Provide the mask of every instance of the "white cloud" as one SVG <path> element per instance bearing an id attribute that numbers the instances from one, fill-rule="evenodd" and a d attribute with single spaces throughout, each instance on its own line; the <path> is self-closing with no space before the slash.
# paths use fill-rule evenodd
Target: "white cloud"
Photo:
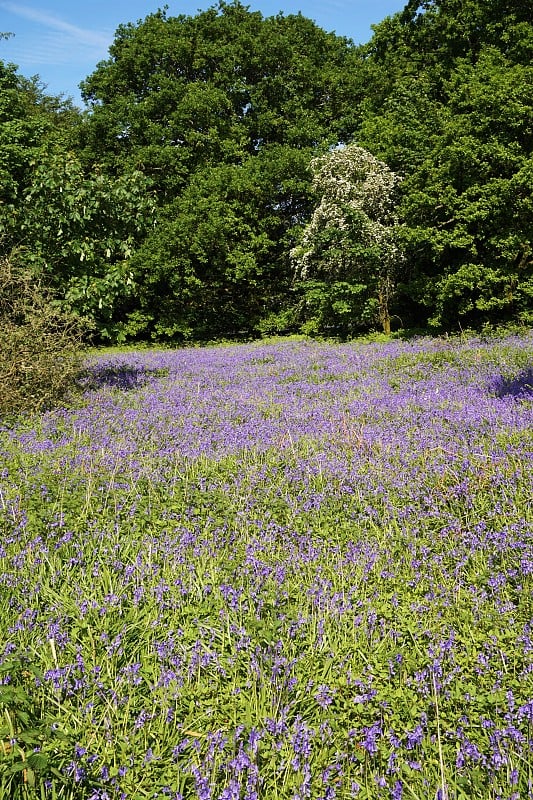
<path id="1" fill-rule="evenodd" d="M 86 29 L 72 24 L 52 14 L 27 6 L 5 0 L 0 3 L 0 7 L 13 14 L 44 26 L 48 28 L 67 35 L 72 42 L 92 48 L 99 51 L 107 51 L 113 37 L 104 32 Z"/>
<path id="2" fill-rule="evenodd" d="M 43 65 L 59 65 L 75 64 L 92 57 L 95 49 L 86 46 L 77 44 L 59 32 L 51 31 L 37 36 L 27 36 L 14 38 L 9 49 L 10 58 L 17 63 L 23 63 L 25 68 L 38 68 Z"/>

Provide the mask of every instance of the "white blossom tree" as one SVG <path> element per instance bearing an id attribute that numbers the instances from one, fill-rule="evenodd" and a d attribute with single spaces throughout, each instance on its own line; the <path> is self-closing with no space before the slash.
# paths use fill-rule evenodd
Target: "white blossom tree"
<path id="1" fill-rule="evenodd" d="M 378 317 L 385 333 L 390 333 L 390 303 L 394 293 L 398 269 L 403 259 L 398 238 L 398 223 L 394 210 L 394 194 L 400 178 L 364 148 L 354 144 L 334 149 L 310 163 L 313 174 L 313 188 L 320 200 L 309 223 L 305 228 L 299 245 L 291 251 L 296 279 L 304 284 L 315 298 L 322 293 L 322 301 L 334 312 L 359 315 L 361 322 Z"/>

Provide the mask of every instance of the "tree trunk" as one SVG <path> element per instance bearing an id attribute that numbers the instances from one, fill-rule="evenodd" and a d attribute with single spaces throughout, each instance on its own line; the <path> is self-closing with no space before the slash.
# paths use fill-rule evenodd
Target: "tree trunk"
<path id="1" fill-rule="evenodd" d="M 390 318 L 388 302 L 389 296 L 388 287 L 381 287 L 379 294 L 379 315 L 383 330 L 386 335 L 390 335 L 391 331 L 391 318 Z"/>

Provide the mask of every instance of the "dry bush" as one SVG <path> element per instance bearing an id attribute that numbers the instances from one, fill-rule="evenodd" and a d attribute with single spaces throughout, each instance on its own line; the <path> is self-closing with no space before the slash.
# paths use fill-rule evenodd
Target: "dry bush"
<path id="1" fill-rule="evenodd" d="M 17 266 L 15 259 L 0 257 L 0 418 L 6 419 L 24 413 L 46 410 L 60 401 L 74 388 L 82 367 L 81 348 L 85 325 L 77 317 L 61 310 L 50 292 L 37 281 L 31 273 Z"/>

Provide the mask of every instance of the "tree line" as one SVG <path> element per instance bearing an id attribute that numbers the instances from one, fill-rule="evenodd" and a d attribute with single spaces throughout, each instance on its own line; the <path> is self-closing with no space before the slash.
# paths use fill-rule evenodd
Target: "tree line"
<path id="1" fill-rule="evenodd" d="M 70 101 L 48 95 L 37 80 L 23 77 L 15 66 L 0 61 L 0 258 L 8 258 L 53 290 L 66 311 L 89 320 L 95 336 L 102 341 L 149 339 L 174 342 L 296 331 L 347 336 L 375 328 L 419 328 L 439 331 L 506 323 L 533 323 L 533 66 L 533 30 L 526 3 L 516 0 L 409 0 L 403 10 L 375 25 L 372 38 L 366 46 L 325 31 L 301 14 L 266 17 L 235 0 L 189 16 L 171 17 L 164 10 L 118 28 L 108 56 L 81 85 L 86 110 L 78 110 Z"/>

